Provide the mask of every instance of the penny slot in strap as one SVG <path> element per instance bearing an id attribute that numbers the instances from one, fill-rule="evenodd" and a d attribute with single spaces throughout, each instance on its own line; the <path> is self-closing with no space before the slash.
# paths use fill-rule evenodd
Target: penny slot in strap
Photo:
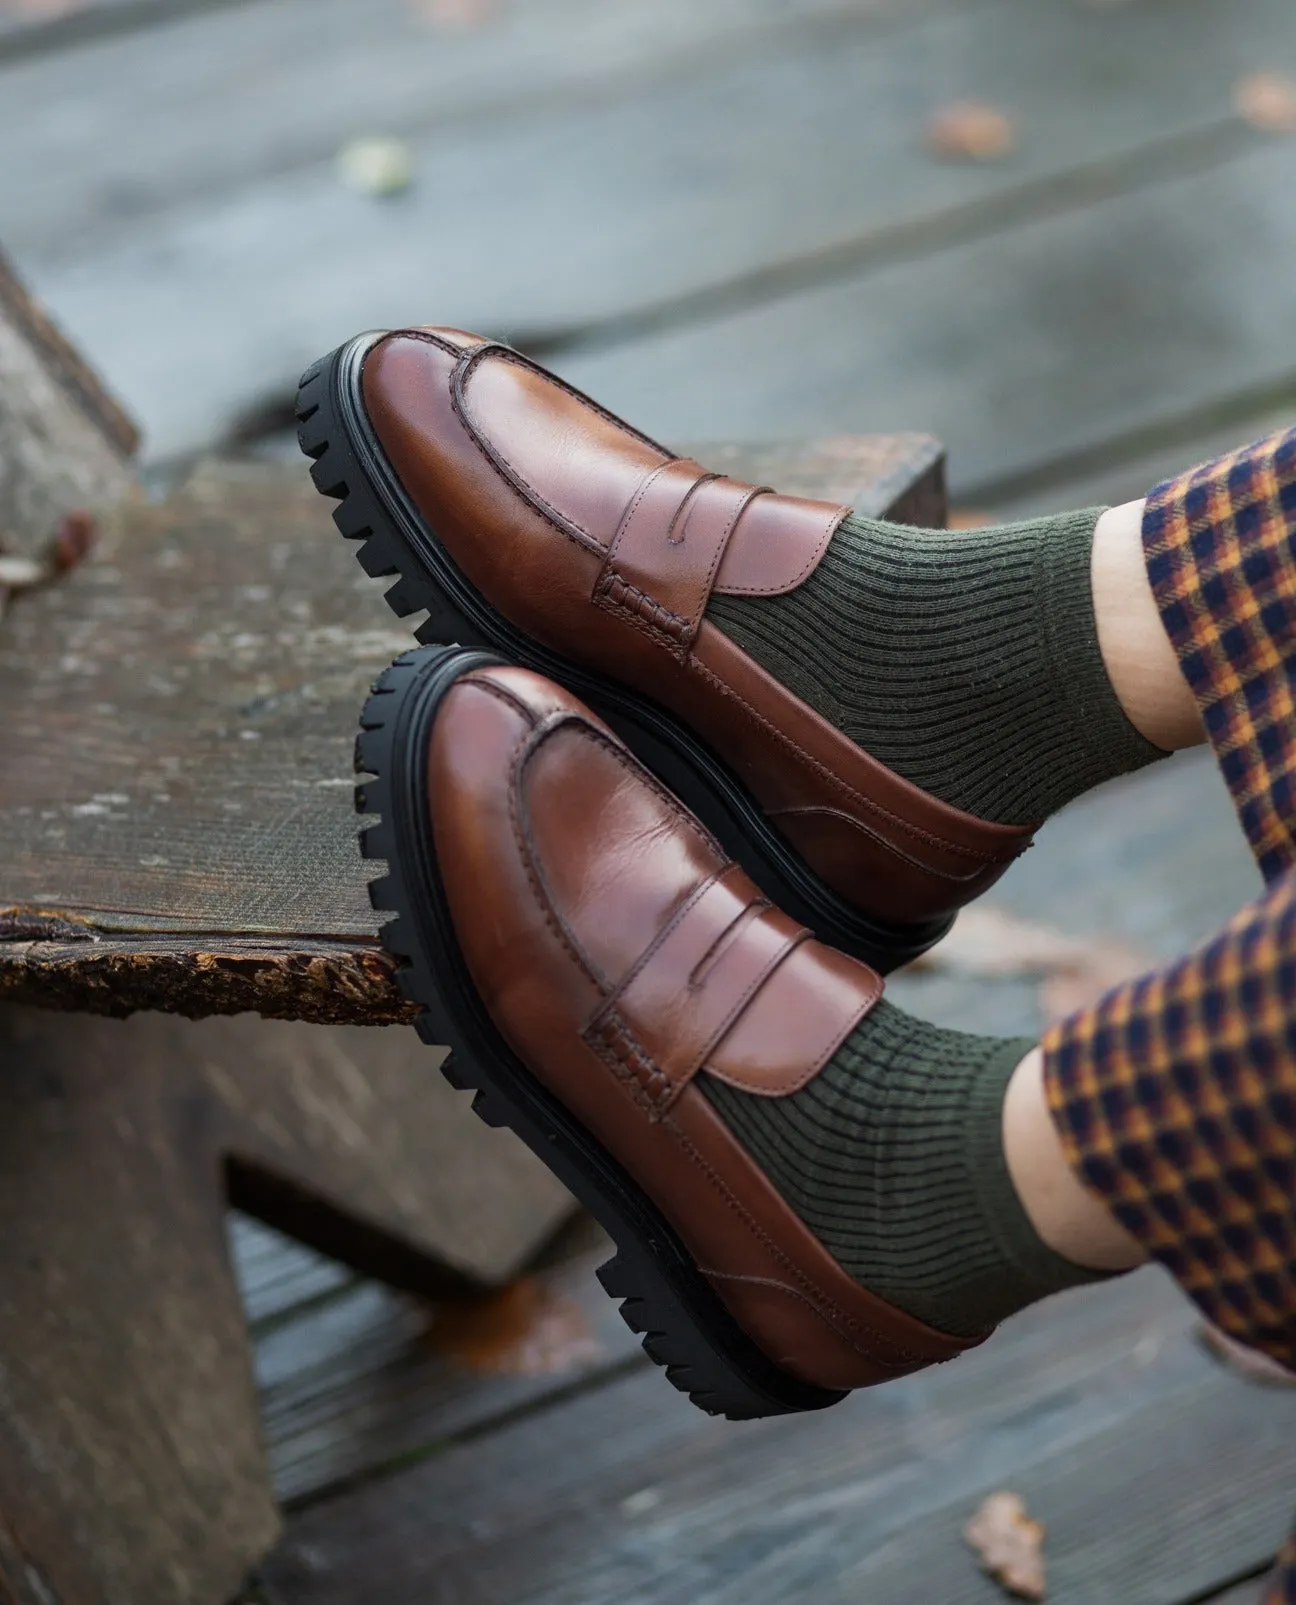
<path id="1" fill-rule="evenodd" d="M 757 896 L 745 876 L 734 877 L 736 885 L 722 875 L 697 895 L 588 1023 L 583 1034 L 595 1048 L 611 1036 L 632 1040 L 653 1065 L 651 1100 L 659 1112 L 668 1108 L 770 975 L 808 934 Z"/>
<path id="2" fill-rule="evenodd" d="M 653 472 L 639 488 L 623 518 L 595 585 L 593 601 L 610 611 L 633 617 L 665 638 L 676 651 L 687 652 L 697 632 L 727 546 L 751 502 L 768 491 L 706 473 L 697 463 L 682 458 Z"/>

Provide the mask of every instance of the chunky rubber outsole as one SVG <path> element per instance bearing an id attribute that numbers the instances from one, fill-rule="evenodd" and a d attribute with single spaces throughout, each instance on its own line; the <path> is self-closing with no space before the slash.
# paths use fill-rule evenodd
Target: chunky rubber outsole
<path id="1" fill-rule="evenodd" d="M 922 955 L 948 931 L 952 918 L 903 925 L 874 919 L 832 890 L 770 824 L 757 803 L 726 766 L 676 718 L 654 702 L 555 654 L 517 629 L 472 586 L 453 563 L 391 469 L 364 410 L 359 381 L 365 356 L 380 334 L 363 334 L 315 363 L 303 374 L 297 400 L 298 437 L 317 490 L 338 502 L 332 517 L 343 536 L 357 542 L 360 565 L 372 576 L 399 576 L 385 596 L 400 617 L 425 609 L 428 617 L 415 634 L 423 642 L 452 642 L 495 652 L 508 662 L 538 671 L 574 692 L 618 733 L 630 749 L 710 830 L 774 903 L 829 945 L 860 958 L 884 974 Z"/>
<path id="2" fill-rule="evenodd" d="M 496 1030 L 475 988 L 457 942 L 435 856 L 426 790 L 425 753 L 441 699 L 461 675 L 499 658 L 478 651 L 442 647 L 410 650 L 382 675 L 364 709 L 356 752 L 356 771 L 368 776 L 357 785 L 356 811 L 379 817 L 360 832 L 363 856 L 387 861 L 387 873 L 369 886 L 374 909 L 396 914 L 380 933 L 383 945 L 399 963 L 398 980 L 404 993 L 423 1008 L 416 1025 L 423 1041 L 452 1049 L 441 1070 L 454 1087 L 477 1090 L 473 1108 L 488 1125 L 509 1127 L 604 1226 L 619 1250 L 597 1273 L 631 1330 L 643 1334 L 643 1347 L 676 1387 L 706 1412 L 736 1420 L 822 1409 L 845 1396 L 804 1382 L 777 1366 L 745 1335 L 701 1273 L 677 1235 L 641 1187 L 532 1075 Z"/>

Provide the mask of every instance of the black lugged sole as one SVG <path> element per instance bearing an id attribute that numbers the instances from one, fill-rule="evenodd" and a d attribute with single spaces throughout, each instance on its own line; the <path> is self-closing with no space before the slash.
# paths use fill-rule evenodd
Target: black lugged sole
<path id="1" fill-rule="evenodd" d="M 317 490 L 338 502 L 332 517 L 344 537 L 357 542 L 359 563 L 372 577 L 397 576 L 385 599 L 398 616 L 427 611 L 416 638 L 429 643 L 451 642 L 496 652 L 506 661 L 538 671 L 573 691 L 616 731 L 640 760 L 703 822 L 774 903 L 828 944 L 861 959 L 884 974 L 922 955 L 948 931 L 951 919 L 903 925 L 873 919 L 831 890 L 770 824 L 756 802 L 728 768 L 677 719 L 655 703 L 565 659 L 532 640 L 499 614 L 456 568 L 395 477 L 365 415 L 359 386 L 364 359 L 378 334 L 361 335 L 311 366 L 302 377 L 297 401 L 298 437 Z"/>
<path id="2" fill-rule="evenodd" d="M 775 1364 L 741 1331 L 662 1214 L 635 1181 L 530 1073 L 494 1027 L 476 991 L 456 938 L 434 852 L 423 760 L 440 701 L 459 676 L 498 658 L 456 647 L 412 649 L 380 677 L 363 711 L 356 752 L 358 812 L 378 818 L 360 832 L 363 856 L 386 861 L 387 873 L 369 887 L 373 907 L 396 916 L 381 929 L 382 944 L 399 963 L 398 978 L 403 993 L 422 1007 L 416 1026 L 424 1042 L 451 1048 L 441 1070 L 454 1087 L 475 1090 L 474 1111 L 489 1124 L 511 1129 L 599 1221 L 616 1244 L 617 1253 L 597 1274 L 632 1331 L 643 1334 L 643 1349 L 678 1389 L 703 1411 L 736 1420 L 820 1409 L 838 1402 L 845 1394 L 804 1383 Z"/>

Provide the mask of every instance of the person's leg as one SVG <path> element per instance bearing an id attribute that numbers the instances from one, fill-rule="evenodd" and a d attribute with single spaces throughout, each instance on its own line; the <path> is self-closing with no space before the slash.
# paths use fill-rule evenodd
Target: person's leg
<path id="1" fill-rule="evenodd" d="M 1166 974 L 1117 991 L 1096 1010 L 1059 1027 L 1044 1044 L 1044 1073 L 1059 1140 L 1099 1209 L 1109 1208 L 1135 1241 L 1166 1264 L 1218 1326 L 1289 1367 L 1296 1367 L 1296 957 L 1292 880 L 1296 859 L 1296 715 L 1291 666 L 1296 660 L 1296 431 L 1289 430 L 1200 468 L 1154 490 L 1139 519 L 1148 579 L 1164 629 L 1270 891 L 1211 945 Z M 1053 1247 L 1075 1251 L 1079 1210 L 1060 1224 L 1049 1213 L 1048 1196 L 1026 1188 L 1027 1213 Z M 1265 1605 L 1296 1605 L 1295 1538 L 1281 1556 Z M 1133 722 L 1144 731 L 1137 664 L 1131 662 L 1122 701 Z M 1106 606 L 1117 619 L 1121 586 L 1114 584 Z M 1128 528 L 1114 544 L 1128 558 Z M 1095 598 L 1104 611 L 1095 560 Z M 1130 577 L 1129 595 L 1147 596 Z"/>
<path id="2" fill-rule="evenodd" d="M 1218 1328 L 1296 1370 L 1296 871 L 1281 878 L 1212 941 L 1168 969 L 1117 988 L 1093 1008 L 1050 1030 L 1043 1042 L 1043 1080 L 1053 1121 L 1068 1168 L 1143 1253 L 1162 1262 Z M 1053 1196 L 1015 1156 L 1009 1122 L 1009 1160 L 1028 1214 L 1046 1241 L 1077 1257 L 1119 1255 L 1121 1239 L 1078 1206 L 1056 1210 Z"/>
<path id="3" fill-rule="evenodd" d="M 1200 712 L 1163 622 L 1148 576 L 1142 532 L 1148 502 L 1142 500 L 1107 510 L 1097 522 L 1093 543 L 1091 577 L 1096 632 L 1105 670 L 1122 709 L 1136 730 L 1159 749 L 1176 751 L 1200 744 L 1206 739 Z"/>
<path id="4" fill-rule="evenodd" d="M 1296 864 L 1296 540 L 1296 428 L 1276 434 L 1188 472 L 1152 491 L 1144 511 L 1141 530 L 1146 570 L 1159 615 L 1263 876 L 1269 881 Z"/>
<path id="5" fill-rule="evenodd" d="M 1217 1328 L 1296 1372 L 1296 874 L 1295 869 L 1280 877 L 1216 939 L 1169 969 L 1117 989 L 1099 1005 L 1050 1031 L 1042 1047 L 1043 1082 L 1056 1136 L 1041 1135 L 1038 1124 L 1039 1068 L 1031 1066 L 1020 1094 L 1025 1114 L 1013 1121 L 1014 1083 L 1006 1128 L 1009 1163 L 1029 1218 L 1053 1249 L 1095 1263 L 1117 1265 L 1126 1252 L 1146 1254 L 1162 1263 Z M 1296 1547 L 1288 1551 L 1266 1598 L 1270 1605 L 1296 1602 Z M 1088 1197 L 1055 1170 L 1057 1143 Z M 1014 1131 L 1031 1139 L 1015 1159 Z"/>
<path id="6" fill-rule="evenodd" d="M 616 1222 L 628 1264 L 609 1271 L 616 1295 L 647 1302 L 652 1352 L 705 1407 L 743 1414 L 822 1406 L 824 1393 L 885 1380 L 969 1347 L 1015 1310 L 1052 1292 L 1160 1258 L 1225 1331 L 1291 1365 L 1296 1344 L 1296 878 L 1263 857 L 1272 888 L 1207 947 L 1069 1021 L 1043 1043 L 968 1036 L 921 1023 L 883 1000 L 881 976 L 817 943 L 768 902 L 679 803 L 567 692 L 535 675 L 443 648 L 400 660 L 368 705 L 363 760 L 397 795 L 422 797 L 432 836 L 415 809 L 369 830 L 367 850 L 390 866 L 374 897 L 399 911 L 394 951 L 416 967 L 430 1030 L 462 1055 L 455 1082 L 487 1090 L 486 1117 L 504 1120 L 589 1189 Z M 1158 732 L 1191 725 L 1185 685 L 1212 732 L 1224 707 L 1217 748 L 1243 805 L 1264 796 L 1266 830 L 1278 808 L 1289 727 L 1266 717 L 1279 703 L 1285 609 L 1296 436 L 1255 448 L 1217 470 L 1234 496 L 1206 493 L 1204 519 L 1189 519 L 1205 470 L 1152 494 L 1140 520 L 1152 584 L 1131 563 L 1132 522 L 1115 515 L 1084 564 L 1127 571 L 1098 656 L 1107 694 Z M 715 1293 L 766 1358 L 734 1346 L 714 1303 Z M 537 1086 L 578 1124 L 538 1120 L 530 1100 Z M 1160 672 L 1166 684 L 1144 706 L 1137 683 Z M 1158 630 L 1176 650 L 1147 667 Z M 438 719 L 435 742 L 402 708 Z M 382 814 L 381 785 L 362 802 Z M 652 1224 L 658 1209 L 680 1243 Z"/>
<path id="7" fill-rule="evenodd" d="M 937 1030 L 884 1005 L 858 1027 L 816 1080 L 793 1098 L 766 1102 L 722 1086 L 701 1085 L 804 1218 L 852 1272 L 922 1319 L 962 1334 L 984 1329 L 1032 1297 L 1093 1272 L 1124 1270 L 1154 1250 L 1075 1179 L 1090 1180 L 1053 1126 L 1044 1095 L 1044 1060 L 1024 1047 Z M 1296 732 L 1285 664 L 1296 654 L 1296 468 L 1296 432 L 1259 443 L 1098 518 L 1086 563 L 1097 666 L 1123 718 L 1148 742 L 1169 749 L 1202 740 L 1204 720 L 1263 864 L 1272 868 L 1293 856 L 1281 809 L 1296 774 Z M 1258 936 L 1273 909 L 1241 916 L 1255 968 L 1236 997 L 1215 992 L 1210 1006 L 1235 1012 L 1211 1027 L 1241 1035 L 1244 1064 L 1248 1007 L 1267 987 L 1276 988 L 1274 1029 L 1284 1029 L 1288 972 L 1281 947 Z M 1180 1010 L 1207 985 L 1190 959 L 1178 983 L 1188 996 L 1168 1000 L 1148 981 L 1121 1074 L 1136 1078 L 1140 1038 L 1167 1029 L 1156 1009 Z M 1172 1109 L 1160 1091 L 1161 1108 L 1143 1112 L 1148 1142 L 1174 1146 L 1179 1134 L 1156 1123 Z M 1291 1165 L 1292 1130 L 1278 1117 L 1261 1136 L 1275 1144 L 1272 1163 Z M 1074 1035 L 1107 1030 L 1095 1013 L 1072 1024 Z M 1054 1068 L 1050 1093 L 1055 1117 L 1068 1106 Z M 1293 1092 L 1276 1087 L 1280 1118 Z M 1276 1299 L 1290 1320 L 1289 1286 Z"/>
<path id="8" fill-rule="evenodd" d="M 841 525 L 815 571 L 795 591 L 773 596 L 712 595 L 707 615 L 767 670 L 875 758 L 949 805 L 1004 825 L 1035 825 L 1094 785 L 1149 764 L 1173 748 L 1201 741 L 1199 720 L 1172 716 L 1176 699 L 1186 695 L 1143 575 L 1137 505 L 1104 511 L 1098 508 L 994 528 L 951 531 L 900 526 L 854 516 Z M 1143 593 L 1131 598 L 1126 583 L 1132 574 Z"/>

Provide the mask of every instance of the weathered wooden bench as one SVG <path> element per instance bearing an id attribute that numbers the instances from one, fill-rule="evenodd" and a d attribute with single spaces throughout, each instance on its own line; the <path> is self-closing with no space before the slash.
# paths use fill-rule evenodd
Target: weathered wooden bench
<path id="1" fill-rule="evenodd" d="M 160 503 L 147 500 L 133 482 L 131 426 L 0 268 L 0 528 L 32 548 L 71 506 L 100 505 L 102 538 L 90 559 L 55 585 L 14 599 L 0 624 L 0 1601 L 7 1605 L 221 1605 L 273 1542 L 277 1529 L 224 1223 L 230 1203 L 368 1274 L 427 1298 L 495 1284 L 511 1276 L 570 1210 L 565 1194 L 517 1144 L 477 1123 L 410 1032 L 362 1030 L 411 1018 L 380 945 L 354 840 L 350 768 L 355 717 L 371 679 L 410 639 L 347 552 L 299 467 L 272 463 L 203 463 Z M 791 450 L 705 449 L 748 477 L 923 523 L 944 517 L 942 455 L 929 437 L 841 438 Z"/>

